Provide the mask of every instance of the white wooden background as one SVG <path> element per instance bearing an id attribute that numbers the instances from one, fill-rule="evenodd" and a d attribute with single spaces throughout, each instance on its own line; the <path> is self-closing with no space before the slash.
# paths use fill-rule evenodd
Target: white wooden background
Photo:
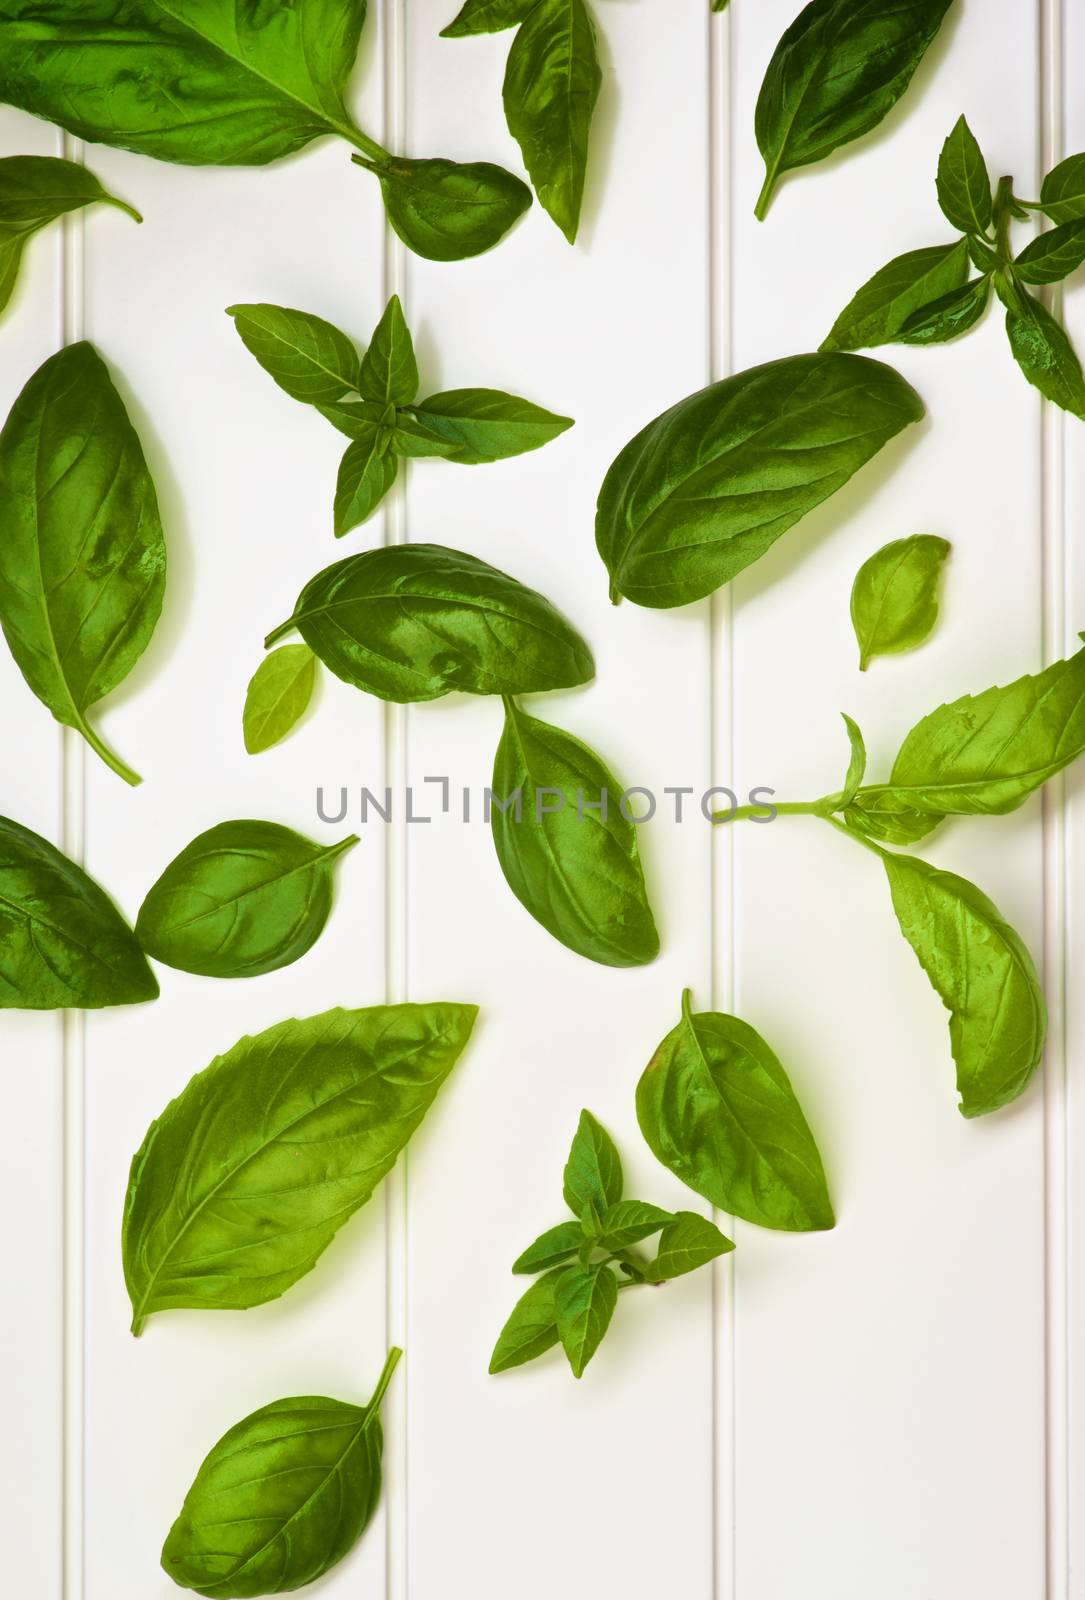
<path id="1" fill-rule="evenodd" d="M 74 1018 L 7 1012 L 2 1025 L 0 1214 L 4 1219 L 3 1589 L 18 1600 L 168 1600 L 158 1549 L 197 1464 L 220 1432 L 257 1405 L 290 1392 L 366 1397 L 391 1339 L 407 1347 L 387 1408 L 387 1489 L 379 1518 L 320 1593 L 411 1600 L 680 1595 L 685 1600 L 1064 1600 L 1085 1594 L 1078 1363 L 1085 1338 L 1085 1250 L 1070 1222 L 1085 1157 L 1085 1013 L 1075 981 L 1085 867 L 1072 846 L 1085 789 L 1077 776 L 1010 818 L 946 826 L 929 856 L 977 879 L 1044 958 L 1053 1020 L 1045 1074 L 1016 1107 L 975 1124 L 956 1115 L 944 1013 L 896 928 L 876 864 L 812 821 L 724 832 L 657 821 L 643 839 L 665 949 L 652 968 L 614 973 L 552 943 L 506 891 L 483 825 L 373 826 L 342 867 L 336 912 L 318 948 L 284 973 L 219 985 L 162 968 L 158 1004 Z M 915 718 L 944 697 L 1006 680 L 1068 650 L 1085 621 L 1085 573 L 1071 540 L 1085 509 L 1085 431 L 1044 409 L 1013 367 L 996 315 L 953 349 L 888 353 L 927 401 L 929 417 L 715 602 L 665 614 L 611 606 L 593 541 L 594 496 L 613 453 L 647 419 L 712 376 L 815 346 L 856 285 L 893 253 L 943 238 L 932 181 L 940 142 L 963 110 L 996 168 L 1033 190 L 1043 161 L 1085 147 L 1085 14 L 1069 0 L 963 0 L 885 130 L 782 188 L 764 226 L 751 217 L 761 174 L 751 116 L 766 60 L 799 0 L 741 0 L 710 21 L 707 0 L 597 0 L 605 67 L 582 240 L 570 251 L 538 206 L 494 253 L 456 266 L 410 259 L 386 237 L 376 186 L 330 143 L 267 171 L 193 171 L 93 147 L 88 164 L 147 217 L 142 230 L 105 208 L 32 244 L 18 297 L 0 330 L 2 408 L 61 339 L 88 336 L 109 361 L 141 431 L 162 498 L 171 560 L 165 615 L 150 651 L 100 718 L 108 737 L 148 780 L 132 792 L 52 725 L 1 653 L 5 811 L 82 855 L 130 915 L 175 849 L 216 820 L 257 814 L 333 838 L 315 819 L 315 786 L 487 782 L 501 717 L 494 702 L 464 698 L 391 711 L 326 676 L 315 715 L 281 748 L 252 760 L 241 747 L 239 708 L 263 638 L 313 571 L 380 538 L 441 541 L 484 557 L 552 596 L 595 645 L 597 682 L 536 706 L 599 747 L 631 784 L 769 784 L 789 798 L 831 789 L 846 762 L 840 709 L 860 719 L 877 769 Z M 152 1116 L 221 1048 L 287 1015 L 403 997 L 476 1000 L 484 1014 L 473 1044 L 394 1179 L 287 1298 L 249 1314 L 165 1313 L 132 1341 L 118 1250 L 127 1164 Z M 738 1250 L 722 1267 L 629 1301 L 583 1383 L 556 1357 L 498 1380 L 485 1375 L 490 1346 L 518 1290 L 507 1268 L 524 1243 L 561 1216 L 560 1170 L 580 1107 L 588 1104 L 620 1140 L 632 1191 L 663 1203 L 689 1201 L 637 1138 L 632 1089 L 688 983 L 701 1007 L 733 1008 L 764 1032 L 787 1064 L 823 1148 L 840 1222 L 832 1234 L 801 1238 L 737 1226 Z M 365 339 L 392 288 L 403 293 L 428 387 L 500 385 L 576 417 L 577 428 L 538 454 L 477 470 L 417 463 L 384 517 L 335 545 L 329 515 L 340 436 L 276 389 L 243 349 L 222 309 L 236 300 L 279 302 L 320 312 Z M 409 153 L 518 162 L 499 102 L 508 38 L 440 41 L 456 0 L 382 0 L 371 17 L 354 85 L 361 124 Z M 921 531 L 953 540 L 942 624 L 925 650 L 858 674 L 847 601 L 856 566 L 884 541 Z M 48 125 L 4 111 L 3 153 L 61 151 Z M 1085 294 L 1066 307 L 1085 347 Z"/>

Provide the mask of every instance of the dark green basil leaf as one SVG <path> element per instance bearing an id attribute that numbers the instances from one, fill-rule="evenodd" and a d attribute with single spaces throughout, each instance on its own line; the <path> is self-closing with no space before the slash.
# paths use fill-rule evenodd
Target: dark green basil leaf
<path id="1" fill-rule="evenodd" d="M 768 1228 L 801 1231 L 833 1228 L 834 1218 L 820 1155 L 784 1068 L 761 1036 L 741 1019 L 717 1013 L 692 1014 L 689 990 L 683 994 L 681 1022 L 661 1043 L 639 1081 L 636 1098 L 638 1121 L 647 1143 L 661 1163 L 720 1210 Z"/>
<path id="2" fill-rule="evenodd" d="M 565 1269 L 560 1267 L 548 1272 L 529 1287 L 517 1302 L 498 1339 L 489 1364 L 489 1374 L 496 1374 L 523 1364 L 546 1353 L 558 1344 L 559 1338 L 556 1319 L 555 1288 Z"/>
<path id="3" fill-rule="evenodd" d="M 135 937 L 107 895 L 82 869 L 39 835 L 8 818 L 0 817 L 0 1008 L 36 1009 L 101 1008 L 156 999 L 159 988 Z"/>
<path id="4" fill-rule="evenodd" d="M 839 802 L 839 810 L 850 806 L 861 784 L 866 769 L 867 755 L 865 744 L 861 731 L 853 719 L 845 713 L 841 713 L 849 739 L 850 753 L 849 764 Z"/>
<path id="5" fill-rule="evenodd" d="M 87 711 L 124 680 L 148 644 L 160 614 L 165 584 L 166 552 L 155 491 L 138 438 L 104 363 L 90 344 L 81 342 L 61 350 L 39 368 L 18 397 L 0 436 L 0 623 L 14 658 L 31 689 L 61 724 L 77 729 L 110 768 L 132 785 L 141 781 L 104 743 L 87 721 Z"/>
<path id="6" fill-rule="evenodd" d="M 645 1278 L 649 1283 L 662 1283 L 697 1269 L 720 1256 L 733 1250 L 736 1246 L 712 1222 L 695 1213 L 680 1211 L 662 1233 L 656 1258 L 646 1267 Z"/>
<path id="7" fill-rule="evenodd" d="M 622 1250 L 657 1233 L 675 1220 L 674 1215 L 648 1203 L 630 1200 L 617 1202 L 607 1207 L 600 1220 L 599 1246 L 611 1252 Z"/>
<path id="8" fill-rule="evenodd" d="M 991 279 L 983 276 L 919 308 L 908 317 L 896 337 L 900 343 L 919 346 L 949 342 L 974 327 L 986 312 L 990 299 Z"/>
<path id="9" fill-rule="evenodd" d="M 570 686 L 590 680 L 595 667 L 586 642 L 545 598 L 476 558 L 444 547 L 412 544 L 357 554 L 322 571 L 304 587 L 290 620 L 266 639 L 267 646 L 295 626 L 319 658 L 340 678 L 382 698 L 402 702 L 434 699 L 455 690 L 476 694 L 523 693 Z"/>
<path id="10" fill-rule="evenodd" d="M 281 646 L 267 656 L 258 668 L 248 686 L 243 715 L 243 732 L 246 751 L 251 754 L 259 753 L 277 744 L 293 729 L 308 708 L 315 682 L 316 659 L 306 644 Z"/>
<path id="11" fill-rule="evenodd" d="M 682 401 L 653 421 L 626 446 L 609 469 L 600 493 L 596 521 L 596 544 L 610 574 L 612 600 L 623 595 L 647 607 L 672 607 L 705 597 L 763 555 L 782 534 L 841 487 L 894 436 L 925 413 L 918 395 L 892 368 L 867 358 L 837 352 L 789 357 L 734 375 Z"/>
<path id="12" fill-rule="evenodd" d="M 1019 254 L 1014 263 L 1014 270 L 1022 281 L 1033 284 L 1047 284 L 1062 281 L 1079 267 L 1085 259 L 1085 216 L 1038 236 Z"/>
<path id="13" fill-rule="evenodd" d="M 378 176 L 388 219 L 395 232 L 415 253 L 432 260 L 448 261 L 472 257 L 493 247 L 531 204 L 531 192 L 524 183 L 503 169 L 489 163 L 458 163 L 445 159 L 411 160 L 390 157 L 379 164 L 356 155 L 351 158 Z"/>
<path id="14" fill-rule="evenodd" d="M 239 1043 L 196 1076 L 151 1126 L 132 1164 L 121 1231 L 124 1270 L 137 1336 L 149 1315 L 168 1308 L 243 1309 L 277 1298 L 312 1268 L 341 1225 L 368 1200 L 416 1130 L 466 1044 L 478 1012 L 476 1006 L 436 1003 L 332 1010 L 306 1019 L 290 1019 Z"/>
<path id="15" fill-rule="evenodd" d="M 967 243 L 971 260 L 978 271 L 986 275 L 994 272 L 999 267 L 999 257 L 995 251 L 990 245 L 974 236 L 969 236 Z"/>
<path id="16" fill-rule="evenodd" d="M 712 12 L 722 12 L 727 9 L 730 0 L 711 0 L 711 8 Z"/>
<path id="17" fill-rule="evenodd" d="M 525 400 L 491 389 L 474 388 L 446 391 L 427 397 L 414 410 L 415 418 L 429 430 L 448 439 L 454 447 L 453 459 L 459 462 L 477 464 L 506 458 L 539 448 L 573 425 L 572 419 L 551 413 Z"/>
<path id="18" fill-rule="evenodd" d="M 199 835 L 170 863 L 146 896 L 136 922 L 136 935 L 145 953 L 179 970 L 220 978 L 256 976 L 289 965 L 307 952 L 322 932 L 332 905 L 334 860 L 359 842 L 357 834 L 326 848 L 287 828 L 260 819 L 223 822 Z"/>
<path id="19" fill-rule="evenodd" d="M 902 97 L 953 0 L 897 0 L 888 8 L 882 0 L 812 0 L 782 36 L 768 67 L 757 101 L 755 120 L 756 139 L 766 165 L 766 176 L 755 214 L 763 219 L 778 178 L 786 171 L 816 162 L 875 127 Z"/>
<path id="20" fill-rule="evenodd" d="M 364 397 L 386 405 L 408 405 L 415 397 L 420 382 L 412 337 L 405 320 L 398 295 L 392 295 L 361 361 L 357 387 Z"/>
<path id="21" fill-rule="evenodd" d="M 458 454 L 456 443 L 425 425 L 413 409 L 399 409 L 396 413 L 389 448 L 399 456 L 423 458 L 432 457 L 447 459 L 456 458 Z"/>
<path id="22" fill-rule="evenodd" d="M 267 304 L 239 304 L 226 308 L 244 344 L 274 381 L 295 399 L 315 405 L 327 405 L 358 389 L 359 357 L 348 335 L 318 316 L 298 310 Z"/>
<path id="23" fill-rule="evenodd" d="M 916 535 L 884 545 L 859 568 L 851 593 L 851 616 L 860 652 L 860 670 L 865 670 L 873 656 L 908 652 L 924 642 L 934 628 L 938 614 L 938 585 L 942 567 L 951 549 L 947 540 L 932 535 Z"/>
<path id="24" fill-rule="evenodd" d="M 1014 285 L 1004 293 L 1007 302 L 1006 329 L 1013 354 L 1025 376 L 1048 400 L 1075 415 L 1085 418 L 1085 380 L 1079 359 L 1066 332 L 1041 302 L 1025 290 Z"/>
<path id="25" fill-rule="evenodd" d="M 396 479 L 398 468 L 397 457 L 390 451 L 391 433 L 387 428 L 372 425 L 349 445 L 340 463 L 334 502 L 334 532 L 336 537 L 342 537 L 369 517 L 385 496 Z"/>
<path id="26" fill-rule="evenodd" d="M 620 1155 L 610 1136 L 589 1110 L 583 1109 L 564 1170 L 563 1197 L 570 1210 L 580 1217 L 588 1205 L 594 1205 L 601 1213 L 622 1198 L 623 1176 Z"/>
<path id="27" fill-rule="evenodd" d="M 561 1271 L 554 1288 L 554 1306 L 558 1334 L 575 1378 L 580 1378 L 607 1331 L 617 1302 L 617 1279 L 606 1263 L 593 1266 L 572 1266 Z"/>
<path id="28" fill-rule="evenodd" d="M 79 164 L 58 158 L 39 156 L 13 156 L 0 159 L 0 313 L 8 305 L 15 286 L 25 245 L 34 234 L 62 216 L 92 204 L 103 203 L 117 207 L 139 222 L 143 219 L 131 206 L 107 192 L 96 177 Z"/>
<path id="29" fill-rule="evenodd" d="M 1085 218 L 1085 152 L 1068 157 L 1049 172 L 1045 178 L 1041 190 L 1042 211 L 1056 224 L 1063 224 Z"/>
<path id="30" fill-rule="evenodd" d="M 499 863 L 510 888 L 524 907 L 555 938 L 577 954 L 609 966 L 628 967 L 652 961 L 659 951 L 659 938 L 646 891 L 634 823 L 621 814 L 622 787 L 594 751 L 568 733 L 531 716 L 507 700 L 505 725 L 495 758 L 491 826 Z"/>
<path id="31" fill-rule="evenodd" d="M 441 31 L 441 37 L 459 37 L 496 32 L 516 26 L 536 4 L 538 0 L 467 0 L 453 21 Z"/>
<path id="32" fill-rule="evenodd" d="M 255 1411 L 229 1430 L 204 1459 L 162 1549 L 161 1565 L 175 1583 L 217 1600 L 292 1591 L 324 1575 L 348 1553 L 368 1525 L 380 1499 L 382 1455 L 381 1401 L 402 1351 L 392 1348 L 371 1401 L 364 1408 L 326 1397 L 307 1396 L 278 1400 Z"/>
<path id="33" fill-rule="evenodd" d="M 513 1274 L 530 1274 L 540 1272 L 566 1262 L 578 1252 L 583 1241 L 582 1225 L 575 1220 L 557 1225 L 543 1234 L 517 1258 L 512 1267 Z"/>
<path id="34" fill-rule="evenodd" d="M 937 195 L 942 212 L 953 227 L 965 234 L 985 234 L 991 225 L 993 209 L 991 181 L 981 150 L 963 114 L 946 140 L 940 155 L 937 174 Z"/>
<path id="35" fill-rule="evenodd" d="M 578 229 L 586 171 L 591 122 L 602 79 L 597 56 L 593 23 L 584 0 L 540 0 L 527 11 L 513 42 L 506 67 L 503 94 L 507 124 L 519 146 L 538 199 L 572 244 Z"/>
<path id="36" fill-rule="evenodd" d="M 929 247 L 909 252 L 892 260 L 860 288 L 841 314 L 821 347 L 823 351 L 860 349 L 897 341 L 910 318 L 917 312 L 962 286 L 969 275 L 969 254 L 967 241 L 961 240 L 954 244 Z"/>

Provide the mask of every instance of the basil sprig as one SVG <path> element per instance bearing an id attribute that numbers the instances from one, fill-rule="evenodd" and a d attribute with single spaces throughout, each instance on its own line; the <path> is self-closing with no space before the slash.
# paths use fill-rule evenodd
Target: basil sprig
<path id="1" fill-rule="evenodd" d="M 0 158 L 0 313 L 7 307 L 15 288 L 25 246 L 35 234 L 62 216 L 94 204 L 107 204 L 123 211 L 139 223 L 143 219 L 131 206 L 106 191 L 97 178 L 82 165 L 57 158 L 32 155 Z"/>
<path id="2" fill-rule="evenodd" d="M 519 1274 L 542 1274 L 518 1301 L 497 1340 L 489 1368 L 491 1375 L 525 1364 L 561 1344 L 575 1378 L 580 1378 L 608 1330 L 620 1290 L 646 1284 L 659 1284 L 694 1270 L 735 1247 L 709 1220 L 690 1212 L 671 1213 L 646 1202 L 622 1200 L 624 1181 L 620 1154 L 603 1126 L 585 1109 L 581 1114 L 564 1173 L 563 1198 L 574 1219 L 547 1231 L 521 1254 L 511 1270 Z M 655 1256 L 647 1256 L 633 1247 L 654 1236 L 659 1236 Z"/>

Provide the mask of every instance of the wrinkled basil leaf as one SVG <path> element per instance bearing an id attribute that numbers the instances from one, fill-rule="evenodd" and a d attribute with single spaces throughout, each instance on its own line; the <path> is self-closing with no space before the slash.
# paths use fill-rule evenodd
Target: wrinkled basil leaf
<path id="1" fill-rule="evenodd" d="M 960 288 L 968 277 L 970 260 L 967 241 L 961 240 L 953 244 L 929 247 L 907 253 L 891 261 L 862 286 L 840 315 L 820 348 L 824 351 L 861 349 L 898 341 L 911 318 Z"/>
<path id="2" fill-rule="evenodd" d="M 573 419 L 551 413 L 528 401 L 491 389 L 474 388 L 446 391 L 429 396 L 413 409 L 414 416 L 428 430 L 447 439 L 454 449 L 450 459 L 463 463 L 479 464 L 513 456 L 539 448 L 573 425 Z"/>
<path id="3" fill-rule="evenodd" d="M 315 684 L 316 658 L 306 644 L 280 646 L 265 658 L 249 683 L 243 713 L 243 736 L 247 753 L 255 754 L 270 748 L 287 736 L 304 714 L 309 705 Z"/>
<path id="4" fill-rule="evenodd" d="M 516 26 L 536 4 L 538 0 L 467 0 L 453 21 L 441 30 L 441 37 L 460 37 L 501 31 Z"/>
<path id="5" fill-rule="evenodd" d="M 491 163 L 458 163 L 446 159 L 410 160 L 391 157 L 379 164 L 356 155 L 351 159 L 375 173 L 379 179 L 389 224 L 408 247 L 425 258 L 442 261 L 465 259 L 486 251 L 495 245 L 531 204 L 531 190 L 516 177 Z"/>
<path id="6" fill-rule="evenodd" d="M 851 595 L 851 616 L 860 652 L 860 670 L 865 670 L 873 657 L 910 651 L 925 641 L 933 629 L 938 617 L 938 585 L 942 567 L 951 549 L 947 540 L 931 535 L 918 535 L 888 543 L 862 564 L 855 578 Z"/>
<path id="7" fill-rule="evenodd" d="M 991 180 L 981 150 L 963 114 L 948 137 L 940 154 L 936 184 L 939 204 L 944 215 L 954 228 L 964 234 L 985 234 L 991 225 L 993 209 Z"/>
<path id="8" fill-rule="evenodd" d="M 541 1235 L 515 1261 L 512 1268 L 513 1274 L 531 1274 L 541 1272 L 568 1261 L 577 1254 L 583 1242 L 583 1230 L 578 1220 L 560 1224 Z"/>
<path id="9" fill-rule="evenodd" d="M 409 404 L 415 397 L 419 384 L 419 377 L 412 337 L 406 322 L 398 295 L 392 295 L 361 360 L 356 387 L 365 398 L 386 405 L 400 406 Z"/>
<path id="10" fill-rule="evenodd" d="M 565 1269 L 558 1267 L 548 1272 L 529 1287 L 517 1302 L 498 1338 L 488 1368 L 491 1375 L 517 1367 L 546 1353 L 559 1343 L 556 1315 L 555 1288 Z"/>
<path id="11" fill-rule="evenodd" d="M 618 1290 L 615 1275 L 606 1263 L 590 1266 L 575 1265 L 561 1270 L 554 1287 L 554 1308 L 557 1331 L 574 1376 L 580 1378 L 605 1335 L 616 1307 Z"/>
<path id="12" fill-rule="evenodd" d="M 340 464 L 334 500 L 334 534 L 341 538 L 368 518 L 384 498 L 394 483 L 398 472 L 398 461 L 390 448 L 392 436 L 388 427 L 371 425 L 348 446 Z"/>
<path id="13" fill-rule="evenodd" d="M 656 1257 L 646 1268 L 645 1280 L 650 1283 L 662 1283 L 692 1271 L 733 1250 L 736 1246 L 712 1222 L 695 1213 L 680 1211 L 662 1232 Z"/>
<path id="14" fill-rule="evenodd" d="M 620 1155 L 610 1136 L 589 1110 L 583 1109 L 563 1175 L 563 1197 L 570 1210 L 579 1218 L 587 1206 L 593 1205 L 601 1212 L 622 1199 L 623 1177 Z"/>
<path id="15" fill-rule="evenodd" d="M 1023 289 L 1014 286 L 1006 294 L 1006 329 L 1012 352 L 1026 378 L 1051 402 L 1079 417 L 1085 418 L 1085 379 L 1080 362 L 1066 332 L 1041 302 Z"/>
<path id="16" fill-rule="evenodd" d="M 359 358 L 352 342 L 347 335 L 323 319 L 307 312 L 266 304 L 237 304 L 226 309 L 246 347 L 275 382 L 295 399 L 315 405 L 327 405 L 358 389 Z"/>
<path id="17" fill-rule="evenodd" d="M 1085 219 L 1085 152 L 1068 157 L 1049 172 L 1045 178 L 1041 190 L 1042 209 L 1053 223 L 1062 224 Z"/>
<path id="18" fill-rule="evenodd" d="M 989 277 L 983 277 L 960 287 L 919 308 L 907 318 L 896 337 L 898 342 L 918 346 L 949 342 L 976 326 L 986 312 L 990 299 L 991 282 Z"/>
<path id="19" fill-rule="evenodd" d="M 13 156 L 0 159 L 0 313 L 6 308 L 14 290 L 25 246 L 33 235 L 62 216 L 95 203 L 111 205 L 125 212 L 138 223 L 143 219 L 131 206 L 106 191 L 95 176 L 79 164 L 57 158 L 38 156 Z"/>

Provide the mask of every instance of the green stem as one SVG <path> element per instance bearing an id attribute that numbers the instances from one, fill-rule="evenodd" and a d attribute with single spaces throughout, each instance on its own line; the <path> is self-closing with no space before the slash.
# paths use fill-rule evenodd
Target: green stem
<path id="1" fill-rule="evenodd" d="M 1001 264 L 1008 267 L 1012 262 L 1012 254 L 1009 243 L 1010 226 L 1013 212 L 1013 179 L 1004 175 L 998 182 L 993 204 L 993 218 L 995 230 L 995 251 Z"/>
<path id="2" fill-rule="evenodd" d="M 352 834 L 341 841 L 329 847 L 323 854 L 323 860 L 328 861 L 335 859 L 351 849 L 360 842 L 360 835 Z"/>
<path id="3" fill-rule="evenodd" d="M 377 165 L 385 165 L 391 158 L 390 153 L 350 122 L 334 123 L 335 129 L 343 139 L 365 155 Z"/>
<path id="4" fill-rule="evenodd" d="M 101 738 L 85 720 L 81 719 L 74 725 L 90 746 L 109 768 L 131 786 L 138 786 L 142 781 L 141 776 L 124 763 L 105 743 Z"/>
<path id="5" fill-rule="evenodd" d="M 763 221 L 766 216 L 778 175 L 778 160 L 767 167 L 765 179 L 757 200 L 754 213 L 757 220 Z"/>
<path id="6" fill-rule="evenodd" d="M 375 1390 L 365 1410 L 367 1420 L 378 1412 L 395 1369 L 403 1355 L 402 1348 L 392 1346 L 389 1351 Z"/>
<path id="7" fill-rule="evenodd" d="M 292 616 L 266 636 L 263 648 L 267 649 L 296 628 L 296 619 Z"/>
<path id="8" fill-rule="evenodd" d="M 783 803 L 770 807 L 779 815 L 814 815 L 828 817 L 832 803 L 838 796 L 828 796 L 816 801 L 800 803 Z M 715 824 L 746 820 L 763 815 L 769 807 L 765 802 L 740 807 L 733 811 L 712 813 L 711 821 Z"/>

